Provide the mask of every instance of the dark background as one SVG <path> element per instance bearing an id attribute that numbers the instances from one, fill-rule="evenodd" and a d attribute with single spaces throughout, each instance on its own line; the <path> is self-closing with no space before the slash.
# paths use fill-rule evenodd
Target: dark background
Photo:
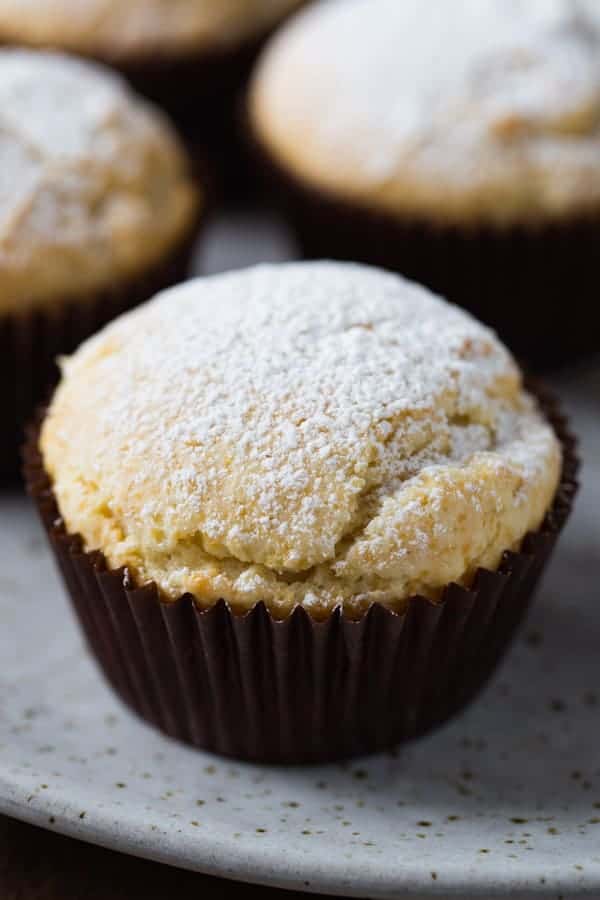
<path id="1" fill-rule="evenodd" d="M 171 868 L 121 855 L 91 845 L 83 844 L 54 833 L 0 817 L 0 900 L 160 900 L 171 897 L 183 900 L 226 896 L 238 900 L 297 900 L 308 895 L 233 883 Z"/>

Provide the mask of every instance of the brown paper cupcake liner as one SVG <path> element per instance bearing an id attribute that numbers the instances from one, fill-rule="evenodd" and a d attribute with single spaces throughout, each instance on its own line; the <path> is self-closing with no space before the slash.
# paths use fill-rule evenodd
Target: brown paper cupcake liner
<path id="1" fill-rule="evenodd" d="M 518 357 L 536 371 L 552 368 L 600 350 L 596 310 L 600 285 L 596 262 L 597 248 L 600 241 L 600 213 L 536 226 L 507 227 L 451 226 L 415 219 L 403 219 L 339 197 L 302 180 L 284 167 L 254 135 L 246 112 L 246 133 L 251 153 L 268 195 L 292 225 L 304 256 L 311 258 L 334 258 L 367 263 L 395 271 L 424 284 L 492 326 Z"/>
<path id="2" fill-rule="evenodd" d="M 226 117 L 231 111 L 231 105 L 245 81 L 261 48 L 273 31 L 271 29 L 258 37 L 254 37 L 237 46 L 210 50 L 173 57 L 155 54 L 128 62 L 114 61 L 110 63 L 122 73 L 137 92 L 163 108 L 184 133 L 194 137 L 211 130 L 214 123 L 213 117 Z"/>
<path id="3" fill-rule="evenodd" d="M 39 428 L 32 429 L 25 455 L 28 489 L 37 506 L 69 594 L 91 648 L 112 687 L 130 708 L 169 736 L 224 755 L 262 762 L 309 763 L 350 757 L 387 748 L 435 728 L 463 707 L 486 683 L 526 612 L 535 588 L 568 516 L 577 490 L 577 444 L 555 402 L 546 393 L 538 396 L 564 447 L 564 465 L 559 490 L 541 529 L 526 536 L 520 552 L 507 552 L 497 571 L 479 570 L 470 589 L 451 583 L 438 604 L 414 596 L 402 615 L 375 603 L 358 622 L 347 619 L 339 609 L 323 622 L 314 621 L 301 606 L 282 622 L 274 619 L 263 602 L 244 615 L 236 615 L 224 599 L 211 609 L 201 610 L 189 594 L 174 602 L 163 602 L 156 584 L 137 587 L 127 570 L 111 570 L 102 554 L 85 552 L 80 538 L 67 533 L 38 449 Z"/>
<path id="4" fill-rule="evenodd" d="M 196 234 L 196 224 L 166 259 L 145 274 L 93 295 L 71 298 L 66 302 L 26 312 L 0 314 L 0 413 L 4 422 L 0 439 L 0 481 L 10 480 L 18 475 L 20 466 L 20 448 L 23 442 L 25 427 L 59 375 L 56 359 L 58 355 L 72 352 L 81 342 L 118 315 L 151 298 L 155 293 L 184 279 L 188 273 Z"/>

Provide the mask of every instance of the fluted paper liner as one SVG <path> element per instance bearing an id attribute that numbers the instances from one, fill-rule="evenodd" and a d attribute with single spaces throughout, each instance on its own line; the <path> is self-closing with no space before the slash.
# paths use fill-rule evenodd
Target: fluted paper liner
<path id="1" fill-rule="evenodd" d="M 155 584 L 137 587 L 126 570 L 112 571 L 101 553 L 84 553 L 81 539 L 67 533 L 38 450 L 39 428 L 32 429 L 25 454 L 28 489 L 36 503 L 74 607 L 91 648 L 113 688 L 134 711 L 172 737 L 221 754 L 260 762 L 305 763 L 338 759 L 384 749 L 435 728 L 463 707 L 485 684 L 527 610 L 538 581 L 568 517 L 577 488 L 576 443 L 554 400 L 538 391 L 540 400 L 563 445 L 564 463 L 559 491 L 541 529 L 526 536 L 520 553 L 506 552 L 498 571 L 479 570 L 470 589 L 450 584 L 437 605 L 422 597 L 412 597 L 403 615 L 374 603 L 359 621 L 348 620 L 338 608 L 325 622 L 317 622 L 300 606 L 284 621 L 274 620 L 263 602 L 244 615 L 236 615 L 224 599 L 208 610 L 201 610 L 189 594 L 174 602 L 163 602 Z"/>
<path id="2" fill-rule="evenodd" d="M 183 280 L 188 275 L 197 222 L 169 256 L 145 274 L 114 285 L 113 288 L 30 311 L 0 313 L 0 411 L 3 427 L 0 437 L 0 481 L 15 476 L 20 468 L 20 448 L 23 442 L 25 428 L 40 403 L 48 396 L 48 392 L 59 376 L 56 360 L 59 355 L 71 353 L 81 342 L 117 316 L 151 298 L 158 292 Z"/>
<path id="3" fill-rule="evenodd" d="M 332 258 L 366 263 L 392 270 L 426 285 L 495 328 L 515 354 L 536 370 L 546 370 L 600 350 L 600 339 L 596 316 L 600 279 L 596 263 L 597 249 L 600 239 L 600 212 L 537 225 L 489 226 L 466 223 L 462 226 L 405 216 L 372 208 L 358 200 L 347 200 L 290 172 L 269 150 L 253 130 L 246 105 L 241 114 L 251 157 L 264 185 L 264 192 L 283 213 L 294 231 L 303 254 L 309 258 Z"/>

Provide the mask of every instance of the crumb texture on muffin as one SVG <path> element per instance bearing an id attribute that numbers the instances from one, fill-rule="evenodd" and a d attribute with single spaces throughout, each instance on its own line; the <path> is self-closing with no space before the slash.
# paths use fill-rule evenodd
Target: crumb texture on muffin
<path id="1" fill-rule="evenodd" d="M 281 163 L 312 184 L 386 211 L 445 222 L 481 221 L 500 226 L 598 211 L 600 204 L 600 5 L 594 0 L 431 0 L 425 14 L 420 0 L 334 0 L 308 9 L 274 38 L 257 70 L 251 96 L 251 117 L 258 137 Z"/>
<path id="2" fill-rule="evenodd" d="M 161 261 L 177 244 L 191 226 L 198 206 L 197 190 L 190 177 L 187 159 L 172 129 L 159 113 L 135 98 L 120 78 L 95 66 L 61 55 L 2 49 L 0 59 L 0 311 L 12 312 L 61 301 L 73 295 L 102 290 Z"/>
<path id="3" fill-rule="evenodd" d="M 156 53 L 167 56 L 198 49 L 215 49 L 233 44 L 259 34 L 300 5 L 301 0 L 0 0 L 0 40 L 40 47 L 51 47 L 78 52 L 95 54 L 107 59 L 127 61 L 132 58 L 150 58 Z"/>
<path id="4" fill-rule="evenodd" d="M 82 535 L 88 549 L 101 549 L 113 567 L 128 566 L 139 581 L 155 580 L 167 599 L 189 591 L 205 606 L 223 597 L 242 610 L 263 599 L 275 613 L 287 614 L 298 602 L 317 615 L 341 604 L 354 611 L 376 600 L 400 609 L 405 599 L 419 593 L 435 599 L 448 582 L 468 583 L 478 566 L 496 567 L 504 550 L 518 547 L 525 534 L 540 525 L 556 491 L 562 461 L 558 440 L 523 387 L 517 365 L 492 333 L 466 314 L 409 281 L 368 267 L 331 263 L 300 263 L 256 268 L 186 283 L 112 324 L 64 362 L 63 377 L 43 426 L 40 446 L 67 529 Z"/>

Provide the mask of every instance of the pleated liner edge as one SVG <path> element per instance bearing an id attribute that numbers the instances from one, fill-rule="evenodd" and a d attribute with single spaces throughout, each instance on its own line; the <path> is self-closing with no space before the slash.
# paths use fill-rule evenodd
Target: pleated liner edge
<path id="1" fill-rule="evenodd" d="M 451 583 L 439 604 L 414 596 L 402 616 L 375 603 L 359 621 L 347 620 L 339 609 L 325 622 L 315 622 L 303 608 L 297 608 L 284 622 L 273 619 L 263 602 L 244 615 L 235 615 L 224 599 L 208 610 L 200 610 L 189 594 L 170 604 L 162 601 L 156 584 L 137 588 L 126 570 L 111 571 L 101 553 L 84 553 L 81 538 L 67 533 L 38 450 L 39 426 L 32 427 L 25 451 L 25 470 L 29 492 L 36 503 L 69 594 L 89 644 L 112 687 L 130 708 L 169 736 L 226 756 L 271 763 L 309 763 L 345 758 L 385 749 L 437 727 L 466 705 L 487 681 L 527 610 L 535 588 L 568 516 L 577 490 L 578 459 L 575 440 L 554 399 L 538 388 L 536 392 L 564 447 L 564 465 L 559 491 L 541 529 L 527 535 L 520 553 L 506 552 L 498 571 L 479 570 L 471 590 Z"/>

